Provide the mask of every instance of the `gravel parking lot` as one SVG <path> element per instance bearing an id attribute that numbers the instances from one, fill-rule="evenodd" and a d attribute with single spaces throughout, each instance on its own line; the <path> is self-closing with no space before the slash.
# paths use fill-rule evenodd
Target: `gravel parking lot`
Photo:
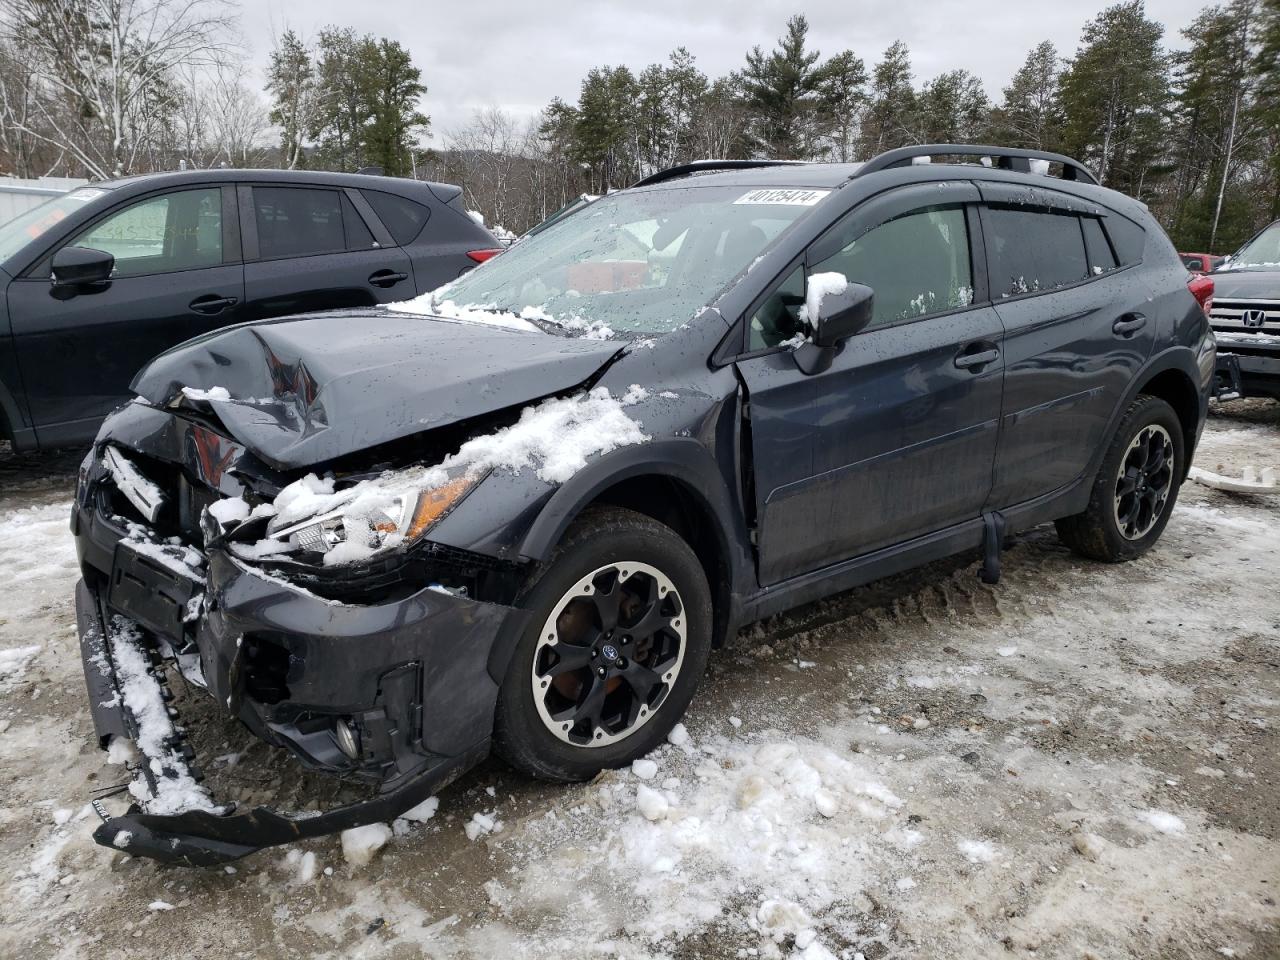
<path id="1" fill-rule="evenodd" d="M 0 954 L 13 957 L 625 957 L 984 958 L 1003 957 L 1280 958 L 1280 497 L 1226 495 L 1189 482 L 1160 546 L 1136 563 L 1112 567 L 1076 559 L 1043 527 L 1016 538 L 995 588 L 978 582 L 975 557 L 961 557 L 832 598 L 754 627 L 717 656 L 686 724 L 649 762 L 570 788 L 529 782 L 492 761 L 441 794 L 435 815 L 397 823 L 391 841 L 363 866 L 349 861 L 335 836 L 258 854 L 224 872 L 166 868 L 93 845 L 89 795 L 126 779 L 92 744 L 71 601 L 77 566 L 66 522 L 78 456 L 19 457 L 0 449 Z M 191 693 L 182 705 L 215 784 L 243 800 L 280 793 L 294 807 L 329 798 L 325 782 L 302 779 Z M 1232 404 L 1211 417 L 1197 462 L 1203 466 L 1280 465 L 1280 405 Z"/>

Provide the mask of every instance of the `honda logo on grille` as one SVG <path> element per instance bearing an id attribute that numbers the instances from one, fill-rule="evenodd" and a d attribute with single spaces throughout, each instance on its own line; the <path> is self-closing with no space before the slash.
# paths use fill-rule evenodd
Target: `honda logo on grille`
<path id="1" fill-rule="evenodd" d="M 1249 309 L 1242 312 L 1242 321 L 1244 326 L 1248 328 L 1260 328 L 1264 325 L 1266 318 L 1266 314 L 1264 310 L 1258 309 Z"/>

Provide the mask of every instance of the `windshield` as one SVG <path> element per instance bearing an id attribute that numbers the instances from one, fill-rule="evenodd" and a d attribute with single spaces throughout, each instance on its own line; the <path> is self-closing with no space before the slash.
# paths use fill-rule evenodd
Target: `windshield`
<path id="1" fill-rule="evenodd" d="M 0 262 L 7 260 L 29 243 L 38 238 L 86 203 L 103 195 L 104 190 L 93 188 L 82 188 L 50 200 L 21 214 L 15 218 L 0 225 Z"/>
<path id="2" fill-rule="evenodd" d="M 1263 266 L 1280 267 L 1280 221 L 1269 227 L 1242 248 L 1226 267 L 1230 269 L 1254 266 Z"/>
<path id="3" fill-rule="evenodd" d="M 455 305 L 510 312 L 534 321 L 548 321 L 570 332 L 592 336 L 659 334 L 680 327 L 713 301 L 730 280 L 748 267 L 784 232 L 830 192 L 825 190 L 760 189 L 688 186 L 620 193 L 603 197 L 436 292 L 436 301 L 451 300 Z"/>

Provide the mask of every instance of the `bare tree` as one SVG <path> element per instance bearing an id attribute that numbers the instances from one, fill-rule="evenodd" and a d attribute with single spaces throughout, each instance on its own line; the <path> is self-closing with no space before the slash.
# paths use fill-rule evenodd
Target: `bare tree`
<path id="1" fill-rule="evenodd" d="M 172 95 L 171 80 L 178 68 L 212 63 L 227 51 L 225 0 L 0 0 L 0 39 L 18 45 L 34 68 L 25 86 L 34 114 L 23 119 L 7 113 L 6 121 L 25 134 L 55 146 L 75 158 L 92 177 L 104 178 L 133 171 L 139 158 L 156 148 L 155 138 L 168 117 L 160 108 Z"/>

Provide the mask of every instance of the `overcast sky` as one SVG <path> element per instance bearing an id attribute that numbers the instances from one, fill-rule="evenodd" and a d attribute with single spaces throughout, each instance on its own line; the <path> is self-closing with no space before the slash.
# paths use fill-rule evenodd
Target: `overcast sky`
<path id="1" fill-rule="evenodd" d="M 286 24 L 310 40 L 327 23 L 397 39 L 408 48 L 429 89 L 422 107 L 432 117 L 431 145 L 440 146 L 443 133 L 466 122 L 476 108 L 494 105 L 531 117 L 555 95 L 575 102 L 583 75 L 594 65 L 626 65 L 634 69 L 663 60 L 676 46 L 687 46 L 706 75 L 714 77 L 741 67 L 746 51 L 756 44 L 771 50 L 791 14 L 801 8 L 810 21 L 810 44 L 827 56 L 848 48 L 865 60 L 869 71 L 889 44 L 900 38 L 910 47 L 916 85 L 948 69 L 965 68 L 981 77 L 994 100 L 1036 42 L 1049 38 L 1064 56 L 1075 52 L 1083 25 L 1109 4 L 1095 0 L 1072 3 L 1025 0 L 891 0 L 874 4 L 856 0 L 812 0 L 800 7 L 750 0 L 721 3 L 692 0 L 599 0 L 578 3 L 519 0 L 437 3 L 426 0 L 294 0 L 249 0 L 242 6 L 243 25 L 255 66 L 262 72 L 274 35 Z M 1165 46 L 1184 46 L 1180 32 L 1206 4 L 1205 0 L 1147 0 L 1148 14 L 1166 25 Z"/>

